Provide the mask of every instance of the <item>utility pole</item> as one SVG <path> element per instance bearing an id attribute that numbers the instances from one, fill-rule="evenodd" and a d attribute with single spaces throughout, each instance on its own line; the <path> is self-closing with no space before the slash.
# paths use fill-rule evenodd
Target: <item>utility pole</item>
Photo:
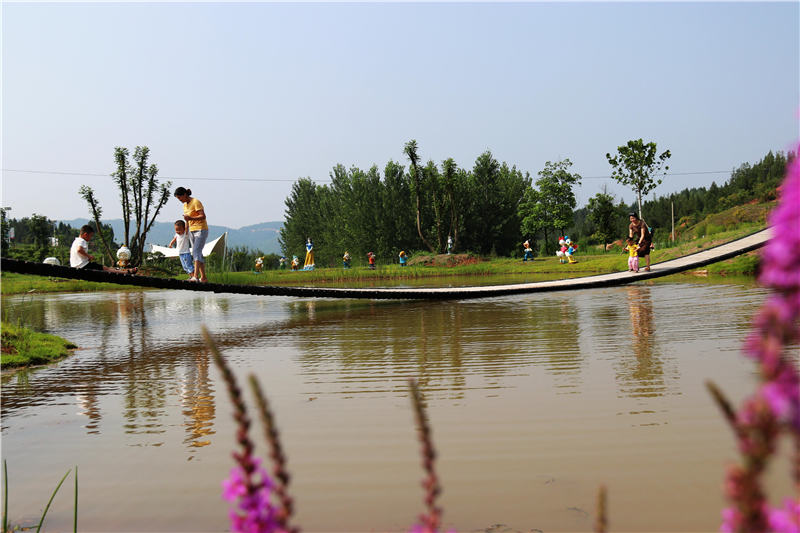
<path id="1" fill-rule="evenodd" d="M 672 226 L 671 235 L 671 239 L 674 243 L 675 239 L 675 235 L 674 218 L 674 201 L 671 200 L 671 218 Z"/>

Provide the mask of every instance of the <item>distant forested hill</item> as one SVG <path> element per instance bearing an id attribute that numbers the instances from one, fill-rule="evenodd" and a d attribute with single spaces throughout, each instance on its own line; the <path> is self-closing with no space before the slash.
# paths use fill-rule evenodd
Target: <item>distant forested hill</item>
<path id="1" fill-rule="evenodd" d="M 247 226 L 237 229 L 221 226 L 209 225 L 209 240 L 215 239 L 224 232 L 228 231 L 229 247 L 245 246 L 252 250 L 260 250 L 265 253 L 280 253 L 280 247 L 278 243 L 279 232 L 283 223 L 279 221 L 274 221 Z M 173 223 L 155 222 L 148 234 L 147 244 L 167 245 L 174 235 L 174 228 Z M 124 230 L 122 219 L 113 219 L 111 220 L 102 220 L 103 224 L 109 224 L 114 228 L 115 241 L 121 242 Z M 90 221 L 85 218 L 60 221 L 75 228 L 79 228 Z"/>
<path id="2" fill-rule="evenodd" d="M 655 192 L 652 198 L 643 202 L 643 217 L 656 232 L 656 238 L 660 234 L 667 235 L 671 229 L 673 207 L 676 228 L 683 225 L 690 226 L 699 222 L 709 215 L 719 213 L 735 207 L 748 204 L 768 202 L 776 199 L 778 187 L 784 177 L 787 163 L 798 155 L 793 152 L 786 153 L 779 151 L 774 153 L 771 151 L 759 161 L 753 164 L 744 163 L 732 171 L 730 178 L 720 185 L 714 182 L 708 187 L 687 188 L 681 191 L 660 196 Z M 588 207 L 582 207 L 574 212 L 574 222 L 567 234 L 590 243 L 596 242 L 592 237 L 595 229 L 588 217 Z M 624 236 L 627 230 L 627 220 L 622 216 L 618 233 Z M 636 212 L 638 208 L 635 200 L 622 211 Z"/>

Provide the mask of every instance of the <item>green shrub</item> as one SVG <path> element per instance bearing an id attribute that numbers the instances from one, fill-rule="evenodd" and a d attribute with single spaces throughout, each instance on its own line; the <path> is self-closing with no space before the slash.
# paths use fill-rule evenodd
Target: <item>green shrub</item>
<path id="1" fill-rule="evenodd" d="M 696 238 L 700 238 L 706 235 L 707 233 L 706 228 L 707 230 L 707 225 L 704 223 L 702 223 L 697 225 L 694 229 L 694 233 Z"/>

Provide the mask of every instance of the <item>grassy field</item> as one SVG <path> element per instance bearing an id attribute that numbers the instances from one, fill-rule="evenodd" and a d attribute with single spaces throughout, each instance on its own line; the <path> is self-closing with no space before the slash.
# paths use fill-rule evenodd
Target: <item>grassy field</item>
<path id="1" fill-rule="evenodd" d="M 0 364 L 3 368 L 7 368 L 45 364 L 53 362 L 68 356 L 76 346 L 65 339 L 52 335 L 36 332 L 24 327 L 3 321 L 1 325 L 2 329 L 0 333 L 2 352 L 0 356 Z"/>
<path id="2" fill-rule="evenodd" d="M 524 262 L 520 259 L 502 258 L 483 259 L 465 255 L 455 257 L 454 264 L 446 265 L 453 256 L 428 256 L 416 253 L 412 260 L 418 264 L 401 268 L 397 265 L 379 265 L 375 271 L 362 267 L 346 270 L 339 268 L 320 268 L 313 271 L 266 271 L 260 274 L 245 272 L 209 274 L 209 279 L 216 282 L 238 284 L 295 286 L 306 285 L 361 283 L 370 281 L 427 279 L 439 277 L 465 276 L 469 277 L 523 275 L 540 275 L 549 279 L 565 279 L 627 270 L 627 254 L 620 252 L 603 252 L 599 250 L 583 251 L 575 255 L 578 264 L 560 264 L 556 257 L 537 257 L 532 261 Z M 708 235 L 666 248 L 654 250 L 650 257 L 653 263 L 665 261 L 700 251 L 741 237 L 762 229 L 764 224 L 748 223 L 731 230 Z M 757 264 L 757 253 L 742 256 L 710 266 L 707 270 L 714 273 L 751 274 L 755 272 Z"/>
<path id="3" fill-rule="evenodd" d="M 319 268 L 312 271 L 268 270 L 258 274 L 251 272 L 209 272 L 209 281 L 218 283 L 285 286 L 353 285 L 391 281 L 395 283 L 406 281 L 417 284 L 424 279 L 436 284 L 437 278 L 508 278 L 532 276 L 537 279 L 565 279 L 627 270 L 627 255 L 618 250 L 604 253 L 599 249 L 578 249 L 576 264 L 560 264 L 556 257 L 539 257 L 527 262 L 510 258 L 480 258 L 468 254 L 435 256 L 418 253 L 412 256 L 407 267 L 391 264 L 378 266 L 374 271 L 362 266 L 346 270 L 339 268 Z M 42 292 L 68 292 L 118 290 L 142 290 L 136 287 L 112 284 L 50 278 L 9 273 L 1 273 L 0 286 L 4 295 Z M 716 227 L 714 233 L 680 243 L 662 243 L 651 255 L 652 262 L 657 263 L 696 252 L 743 236 L 763 228 L 763 222 L 738 223 L 735 229 L 726 230 Z M 705 273 L 719 275 L 752 275 L 756 271 L 758 260 L 756 252 L 706 267 Z"/>

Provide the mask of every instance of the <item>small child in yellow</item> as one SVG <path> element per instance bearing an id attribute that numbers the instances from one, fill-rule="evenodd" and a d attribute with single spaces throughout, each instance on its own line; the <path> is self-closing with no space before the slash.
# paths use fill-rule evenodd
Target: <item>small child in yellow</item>
<path id="1" fill-rule="evenodd" d="M 633 238 L 627 238 L 627 245 L 625 248 L 629 253 L 628 263 L 629 271 L 638 272 L 639 268 L 638 253 L 638 246 Z"/>

